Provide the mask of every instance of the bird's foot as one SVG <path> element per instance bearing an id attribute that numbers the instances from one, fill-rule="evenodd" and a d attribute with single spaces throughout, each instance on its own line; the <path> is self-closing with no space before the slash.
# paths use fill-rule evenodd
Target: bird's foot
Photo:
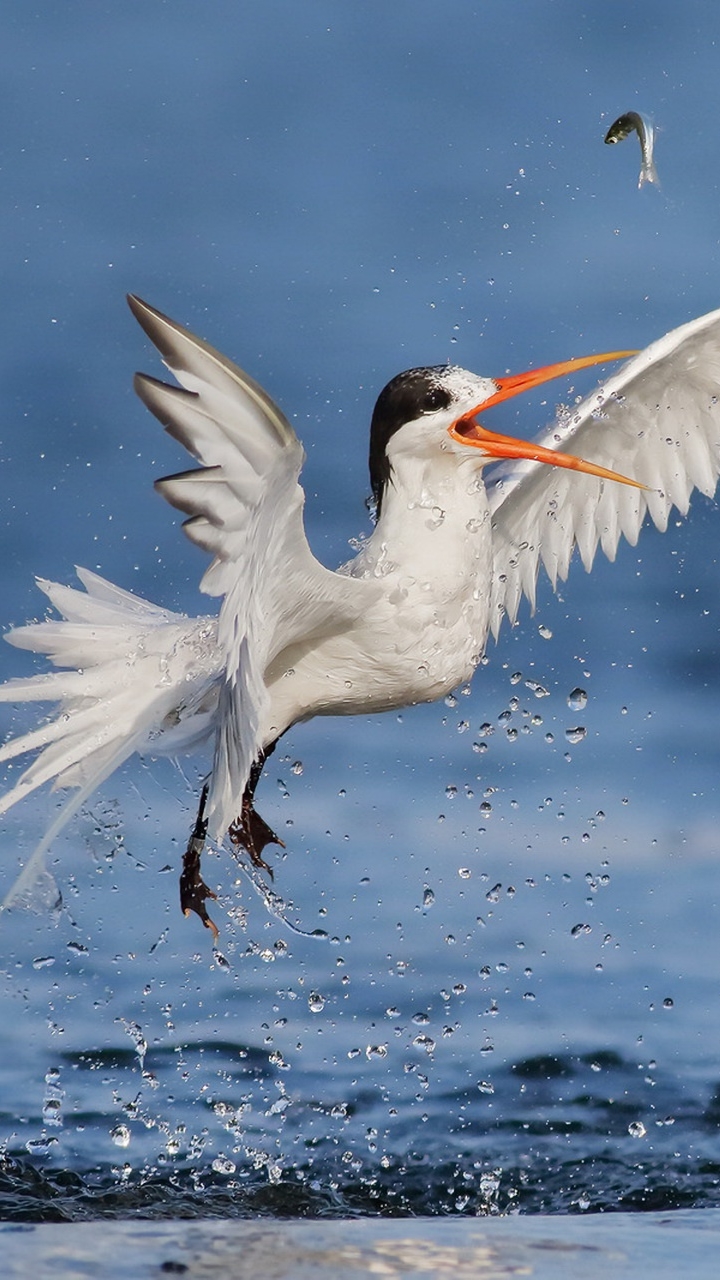
<path id="1" fill-rule="evenodd" d="M 273 843 L 285 848 L 284 843 L 257 812 L 254 808 L 252 797 L 247 791 L 243 797 L 241 813 L 229 828 L 228 834 L 232 845 L 243 847 L 248 854 L 253 865 L 268 872 L 270 879 L 274 878 L 273 868 L 261 857 L 266 845 Z"/>
<path id="2" fill-rule="evenodd" d="M 208 914 L 205 904 L 206 899 L 216 900 L 217 896 L 204 882 L 200 873 L 200 864 L 207 831 L 207 821 L 204 816 L 209 785 L 205 784 L 202 791 L 196 821 L 183 858 L 183 867 L 180 878 L 180 901 L 183 914 L 187 917 L 192 911 L 197 914 L 205 927 L 212 931 L 214 944 L 219 936 L 219 930 Z"/>

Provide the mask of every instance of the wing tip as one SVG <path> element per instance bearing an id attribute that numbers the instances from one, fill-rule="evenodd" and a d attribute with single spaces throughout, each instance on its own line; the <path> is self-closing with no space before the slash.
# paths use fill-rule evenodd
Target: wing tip
<path id="1" fill-rule="evenodd" d="M 157 320 L 163 320 L 167 321 L 168 317 L 151 306 L 136 294 L 130 293 L 126 293 L 126 299 L 129 307 L 134 317 L 147 332 L 148 330 L 148 325 Z"/>
<path id="2" fill-rule="evenodd" d="M 143 372 L 136 372 L 133 377 L 133 390 L 145 405 L 172 435 L 176 425 L 172 410 L 172 406 L 184 401 L 196 401 L 200 398 L 198 393 L 179 386 L 172 385 Z M 183 436 L 181 443 L 186 444 Z"/>
<path id="3" fill-rule="evenodd" d="M 185 338 L 200 343 L 186 330 L 161 311 L 153 307 L 135 294 L 128 293 L 126 297 L 130 310 L 147 336 L 157 348 L 166 363 L 170 364 L 178 352 L 177 340 Z"/>
<path id="4" fill-rule="evenodd" d="M 153 307 L 137 295 L 132 293 L 126 293 L 126 299 L 129 307 L 133 315 L 144 328 L 154 321 L 160 321 L 171 324 L 175 323 L 164 313 Z"/>

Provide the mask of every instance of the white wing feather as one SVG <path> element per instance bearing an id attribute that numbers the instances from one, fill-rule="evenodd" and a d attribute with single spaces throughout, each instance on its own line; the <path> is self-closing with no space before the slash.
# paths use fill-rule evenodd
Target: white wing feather
<path id="1" fill-rule="evenodd" d="M 141 374 L 136 377 L 136 391 L 169 432 L 202 464 L 201 468 L 159 480 L 156 486 L 169 502 L 190 516 L 183 526 L 190 539 L 214 557 L 201 582 L 202 591 L 224 597 L 218 621 L 218 644 L 225 657 L 225 681 L 220 693 L 214 762 L 207 811 L 211 835 L 220 838 L 235 817 L 251 765 L 265 745 L 261 735 L 263 714 L 268 706 L 264 672 L 279 652 L 301 638 L 345 628 L 363 613 L 374 586 L 327 570 L 312 556 L 303 527 L 304 493 L 297 480 L 304 458 L 303 449 L 287 419 L 258 384 L 214 349 L 138 299 L 130 298 L 130 307 L 181 386 L 171 387 Z"/>
<path id="2" fill-rule="evenodd" d="M 646 514 L 664 531 L 673 505 L 684 515 L 694 488 L 709 496 L 714 492 L 720 472 L 720 309 L 673 330 L 632 359 L 577 408 L 566 421 L 555 424 L 538 438 L 543 445 L 582 457 L 644 483 L 645 491 L 535 462 L 502 465 L 487 482 L 493 519 L 494 567 L 490 624 L 496 636 L 504 615 L 514 622 L 523 594 L 534 608 L 537 577 L 542 562 L 553 585 L 566 578 L 575 546 L 587 571 L 591 568 L 598 545 L 612 561 L 622 535 L 634 546 Z"/>

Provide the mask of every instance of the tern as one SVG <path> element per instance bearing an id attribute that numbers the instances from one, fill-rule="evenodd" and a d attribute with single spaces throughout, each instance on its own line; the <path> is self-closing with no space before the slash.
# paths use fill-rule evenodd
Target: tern
<path id="1" fill-rule="evenodd" d="M 315 716 L 369 714 L 438 699 L 469 679 L 504 618 L 514 623 L 523 595 L 532 606 L 542 565 L 554 586 L 566 578 L 575 548 L 588 571 L 598 547 L 612 560 L 622 535 L 634 545 L 647 514 L 663 530 L 673 505 L 685 515 L 693 488 L 712 496 L 720 469 L 720 309 L 669 332 L 640 353 L 614 352 L 568 360 L 514 376 L 482 377 L 451 365 L 412 369 L 395 376 L 379 395 L 371 421 L 369 467 L 377 518 L 373 533 L 350 562 L 331 572 L 310 551 L 303 524 L 302 447 L 287 418 L 258 383 L 213 348 L 133 295 L 129 306 L 179 385 L 138 373 L 134 386 L 147 407 L 200 465 L 155 482 L 160 493 L 187 517 L 183 527 L 190 540 L 213 558 L 201 581 L 202 591 L 221 600 L 218 614 L 191 618 L 156 605 L 80 568 L 80 589 L 37 580 L 59 616 L 10 630 L 9 643 L 45 655 L 57 669 L 0 685 L 1 701 L 58 703 L 56 716 L 0 748 L 0 760 L 33 753 L 34 759 L 0 801 L 0 814 L 45 783 L 73 791 L 2 905 L 21 901 L 43 869 L 43 855 L 65 822 L 112 772 L 133 753 L 174 756 L 212 743 L 212 765 L 184 859 L 180 884 L 181 907 L 218 935 L 205 903 L 216 896 L 201 879 L 200 858 L 206 837 L 245 850 L 254 865 L 266 869 L 265 847 L 282 841 L 254 809 L 254 793 L 267 757 L 290 726 Z M 617 358 L 628 360 L 604 384 L 530 443 L 493 432 L 484 423 L 493 406 L 552 379 Z"/>

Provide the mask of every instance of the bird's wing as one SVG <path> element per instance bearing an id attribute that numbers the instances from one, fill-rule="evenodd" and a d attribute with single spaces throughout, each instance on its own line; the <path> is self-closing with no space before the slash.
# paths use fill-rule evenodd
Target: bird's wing
<path id="1" fill-rule="evenodd" d="M 225 683 L 220 696 L 219 721 L 208 813 L 212 835 L 220 836 L 235 817 L 251 765 L 264 744 L 259 739 L 261 717 L 267 698 L 263 675 L 277 653 L 297 639 L 344 629 L 366 610 L 374 585 L 331 572 L 318 562 L 309 548 L 303 525 L 304 492 L 297 481 L 305 453 L 289 422 L 263 389 L 253 379 L 212 348 L 134 296 L 128 299 L 131 309 L 181 386 L 169 386 L 141 373 L 135 379 L 136 392 L 169 432 L 200 462 L 201 467 L 156 481 L 157 490 L 174 506 L 189 515 L 183 526 L 190 539 L 214 557 L 200 582 L 203 592 L 224 597 L 218 623 L 218 644 L 226 656 Z"/>
<path id="2" fill-rule="evenodd" d="M 493 576 L 491 626 L 496 636 L 504 615 L 514 622 L 523 593 L 534 607 L 537 578 L 541 562 L 554 585 L 566 578 L 575 546 L 586 569 L 590 570 L 598 544 L 612 561 L 622 535 L 634 546 L 646 514 L 664 531 L 673 505 L 685 515 L 693 488 L 709 496 L 714 492 L 720 471 L 720 309 L 673 330 L 638 354 L 577 407 L 540 436 L 543 445 L 585 458 L 643 483 L 643 490 L 531 461 L 502 465 L 489 480 L 488 489 L 493 521 Z"/>

